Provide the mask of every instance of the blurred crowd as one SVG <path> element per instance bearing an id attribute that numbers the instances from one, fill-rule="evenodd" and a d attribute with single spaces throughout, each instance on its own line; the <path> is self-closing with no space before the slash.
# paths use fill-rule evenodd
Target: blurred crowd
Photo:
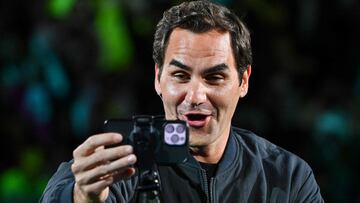
<path id="1" fill-rule="evenodd" d="M 101 132 L 103 121 L 109 118 L 127 118 L 137 114 L 163 114 L 162 105 L 153 88 L 154 66 L 152 59 L 152 44 L 155 27 L 164 10 L 181 1 L 153 0 L 49 0 L 27 1 L 13 0 L 0 2 L 0 119 L 1 125 L 0 202 L 36 202 L 50 177 L 55 171 L 60 162 L 71 160 L 74 148 L 92 134 Z M 356 0 L 297 0 L 293 1 L 265 0 L 217 0 L 236 12 L 247 24 L 251 31 L 254 62 L 249 94 L 240 101 L 233 123 L 237 126 L 248 129 L 305 159 L 313 169 L 326 202 L 360 202 L 360 158 L 360 60 L 360 2 Z"/>

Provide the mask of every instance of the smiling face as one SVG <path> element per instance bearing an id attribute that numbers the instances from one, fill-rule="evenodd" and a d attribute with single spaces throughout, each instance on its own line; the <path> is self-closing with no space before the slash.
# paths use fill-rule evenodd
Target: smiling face
<path id="1" fill-rule="evenodd" d="M 163 68 L 159 79 L 160 70 L 158 66 L 155 67 L 155 87 L 158 94 L 162 94 L 163 103 L 165 114 L 167 119 L 177 119 L 184 120 L 188 123 L 190 130 L 190 147 L 216 147 L 224 148 L 226 144 L 230 129 L 231 120 L 237 105 L 238 99 L 246 95 L 248 87 L 248 81 L 251 71 L 250 65 L 244 74 L 240 85 L 238 74 L 230 42 L 231 42 L 229 33 L 212 30 L 201 34 L 192 32 L 184 29 L 177 28 L 171 33 L 164 58 Z"/>

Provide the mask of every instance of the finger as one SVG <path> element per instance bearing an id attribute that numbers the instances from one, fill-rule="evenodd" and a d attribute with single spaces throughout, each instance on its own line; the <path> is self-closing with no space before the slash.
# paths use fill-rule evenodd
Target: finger
<path id="1" fill-rule="evenodd" d="M 119 171 L 113 174 L 114 179 L 114 183 L 115 182 L 121 179 L 128 178 L 129 178 L 134 175 L 136 171 L 134 167 L 129 167 L 123 171 Z"/>
<path id="2" fill-rule="evenodd" d="M 102 178 L 109 176 L 111 176 L 116 173 L 120 174 L 121 173 L 125 171 L 125 170 L 136 162 L 136 158 L 135 155 L 131 154 L 125 157 L 124 157 L 112 162 L 98 166 L 92 169 L 79 174 L 75 176 L 76 182 L 77 182 L 82 185 L 91 184 L 98 181 Z"/>
<path id="3" fill-rule="evenodd" d="M 100 151 L 106 148 L 104 147 L 106 146 L 100 146 L 96 148 L 95 151 L 95 152 Z"/>
<path id="4" fill-rule="evenodd" d="M 98 147 L 119 143 L 121 142 L 122 138 L 122 136 L 120 134 L 116 133 L 102 133 L 104 134 L 100 134 L 94 135 L 88 138 L 87 140 L 74 150 L 73 154 L 74 158 L 79 157 L 88 156 L 88 155 L 93 153 Z"/>
<path id="5" fill-rule="evenodd" d="M 84 193 L 88 195 L 86 196 L 98 197 L 99 199 L 99 195 L 108 187 L 114 182 L 114 178 L 111 176 L 110 176 L 106 178 L 88 185 L 82 185 L 80 186 L 83 192 L 86 192 Z"/>
<path id="6" fill-rule="evenodd" d="M 72 166 L 72 170 L 75 174 L 81 171 L 88 170 L 97 166 L 101 164 L 105 164 L 114 160 L 121 158 L 130 154 L 134 151 L 133 150 L 132 146 L 128 145 L 124 145 L 124 146 L 115 147 L 113 148 L 109 148 L 101 150 L 97 150 L 97 152 L 92 154 L 88 157 L 80 159 L 75 160 Z"/>
<path id="7" fill-rule="evenodd" d="M 120 159 L 116 160 L 112 162 L 111 161 L 110 167 L 115 171 L 122 168 L 125 161 L 126 165 L 126 167 L 129 167 L 136 163 L 137 159 L 135 155 L 133 154 L 131 154 L 127 156 Z"/>

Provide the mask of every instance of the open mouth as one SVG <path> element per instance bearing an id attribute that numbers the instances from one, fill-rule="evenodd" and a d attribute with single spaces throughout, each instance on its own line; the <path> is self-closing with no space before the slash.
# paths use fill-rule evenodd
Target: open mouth
<path id="1" fill-rule="evenodd" d="M 205 114 L 190 113 L 185 115 L 187 123 L 191 126 L 196 127 L 202 127 L 206 125 L 208 121 L 210 116 Z"/>
<path id="2" fill-rule="evenodd" d="M 207 116 L 208 115 L 198 114 L 190 114 L 186 115 L 186 116 L 189 121 L 198 121 L 205 120 Z"/>

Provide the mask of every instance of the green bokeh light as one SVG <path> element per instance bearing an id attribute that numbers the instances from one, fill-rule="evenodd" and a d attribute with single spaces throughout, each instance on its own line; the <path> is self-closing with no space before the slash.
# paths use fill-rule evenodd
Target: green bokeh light
<path id="1" fill-rule="evenodd" d="M 67 16 L 73 7 L 75 3 L 75 0 L 50 0 L 48 4 L 48 9 L 51 15 L 58 18 L 63 18 Z"/>
<path id="2" fill-rule="evenodd" d="M 24 173 L 23 174 L 20 170 L 14 169 L 9 169 L 9 170 L 3 173 L 1 178 L 0 181 L 0 195 L 1 199 L 9 199 L 15 196 L 26 196 L 27 194 L 26 188 L 27 182 Z"/>
<path id="3" fill-rule="evenodd" d="M 125 67 L 132 61 L 133 53 L 133 49 L 130 37 L 129 36 L 127 28 L 123 20 L 122 16 L 121 7 L 114 1 L 107 0 L 103 0 L 98 2 L 98 9 L 96 19 L 95 27 L 98 34 L 100 45 L 101 54 L 100 59 L 100 65 L 104 70 L 108 71 L 112 71 L 117 70 Z"/>

